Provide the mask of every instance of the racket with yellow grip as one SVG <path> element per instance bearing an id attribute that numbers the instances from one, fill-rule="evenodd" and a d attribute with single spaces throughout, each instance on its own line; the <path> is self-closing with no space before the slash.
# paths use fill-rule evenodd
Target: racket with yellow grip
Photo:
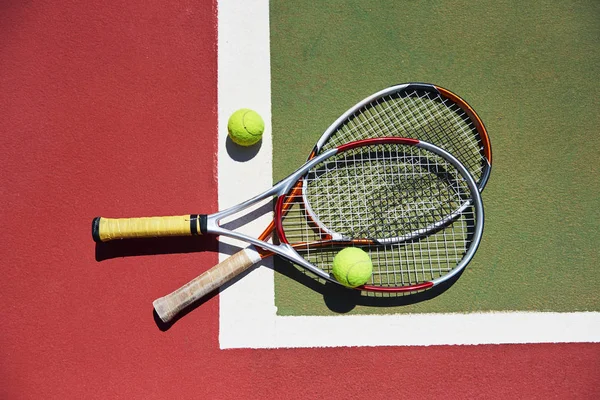
<path id="1" fill-rule="evenodd" d="M 462 270 L 474 256 L 483 232 L 483 206 L 476 182 L 463 165 L 449 153 L 429 143 L 403 138 L 374 138 L 347 143 L 323 152 L 310 160 L 295 172 L 268 190 L 238 205 L 214 214 L 142 218 L 113 219 L 95 218 L 93 226 L 94 238 L 101 241 L 132 238 L 204 234 L 224 235 L 246 241 L 252 245 L 209 270 L 176 291 L 155 301 L 154 308 L 165 323 L 190 304 L 222 285 L 264 257 L 277 254 L 310 271 L 319 277 L 337 283 L 330 273 L 331 259 L 340 249 L 350 246 L 361 247 L 370 254 L 374 268 L 372 278 L 360 290 L 398 292 L 425 289 L 444 282 Z M 278 240 L 276 244 L 222 227 L 220 221 L 272 197 L 276 197 L 273 224 Z"/>
<path id="2" fill-rule="evenodd" d="M 206 216 L 202 215 L 183 215 L 179 216 L 157 217 L 127 218 L 118 218 L 120 219 L 98 217 L 93 220 L 92 227 L 92 233 L 93 239 L 97 242 L 105 242 L 116 239 L 126 239 L 177 236 L 191 236 L 201 234 L 203 229 L 202 225 L 206 223 Z"/>

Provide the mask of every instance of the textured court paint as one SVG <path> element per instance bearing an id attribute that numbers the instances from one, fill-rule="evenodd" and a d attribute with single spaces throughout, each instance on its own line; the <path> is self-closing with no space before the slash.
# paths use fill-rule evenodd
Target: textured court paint
<path id="1" fill-rule="evenodd" d="M 211 212 L 217 210 L 216 163 L 217 108 L 216 9 L 212 1 L 41 1 L 30 2 L 2 1 L 0 7 L 0 97 L 1 120 L 0 217 L 2 221 L 0 298 L 2 302 L 0 337 L 0 399 L 82 399 L 198 397 L 198 383 L 207 377 L 216 382 L 210 370 L 230 370 L 227 360 L 213 358 L 211 367 L 199 371 L 197 355 L 214 356 L 217 352 L 218 302 L 214 298 L 187 316 L 186 322 L 162 333 L 153 319 L 152 301 L 186 282 L 203 268 L 217 262 L 216 241 L 193 238 L 119 242 L 96 245 L 91 238 L 91 223 L 94 216 L 121 217 Z M 191 340 L 191 333 L 201 330 L 201 339 Z M 217 385 L 207 391 L 226 389 Z"/>
<path id="2" fill-rule="evenodd" d="M 271 1 L 271 28 L 274 150 L 274 180 L 280 179 L 304 159 L 323 130 L 345 110 L 369 94 L 394 84 L 410 81 L 432 82 L 456 92 L 478 111 L 490 134 L 494 162 L 490 180 L 483 193 L 486 219 L 483 241 L 474 259 L 454 286 L 439 296 L 423 301 L 425 296 L 380 299 L 348 297 L 341 301 L 339 293 L 278 262 L 275 280 L 279 315 L 322 315 L 443 312 L 530 311 L 600 311 L 598 244 L 600 240 L 599 134 L 600 52 L 597 42 L 600 35 L 600 3 L 596 1 L 535 1 L 524 7 L 516 0 L 474 2 L 450 1 L 386 4 L 385 8 L 368 2 L 325 1 L 317 8 L 312 1 Z M 285 129 L 294 126 L 293 134 Z"/>

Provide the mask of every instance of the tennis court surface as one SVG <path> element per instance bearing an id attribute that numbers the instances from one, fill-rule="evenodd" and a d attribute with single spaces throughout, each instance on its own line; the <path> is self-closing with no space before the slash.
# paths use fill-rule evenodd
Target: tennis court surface
<path id="1" fill-rule="evenodd" d="M 4 301 L 0 339 L 0 397 L 10 399 L 202 397 L 208 399 L 305 398 L 598 398 L 600 373 L 598 273 L 598 136 L 600 7 L 594 2 L 458 2 L 416 3 L 273 1 L 177 1 L 169 2 L 4 3 L 0 15 L 0 107 L 3 111 L 3 167 L 0 179 L 3 224 L 1 297 Z M 240 249 L 240 242 L 206 237 L 135 240 L 95 245 L 90 235 L 91 218 L 210 213 L 242 201 L 272 185 L 301 165 L 324 130 L 347 109 L 375 91 L 406 82 L 429 82 L 456 92 L 476 110 L 492 138 L 493 168 L 484 192 L 485 226 L 481 246 L 463 274 L 447 289 L 416 295 L 372 296 L 333 287 L 280 259 L 269 259 L 187 310 L 171 325 L 161 324 L 153 313 L 152 303 Z M 245 107 L 257 110 L 268 125 L 261 144 L 243 150 L 227 139 L 226 120 L 234 110 Z M 270 221 L 272 204 L 268 201 L 238 227 L 257 236 Z"/>

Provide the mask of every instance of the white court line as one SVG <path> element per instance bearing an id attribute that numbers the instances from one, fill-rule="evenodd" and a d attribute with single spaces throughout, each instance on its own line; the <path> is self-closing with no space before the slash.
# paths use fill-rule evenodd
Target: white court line
<path id="1" fill-rule="evenodd" d="M 416 345 L 576 342 L 600 342 L 600 312 L 567 313 L 513 312 L 498 312 L 467 314 L 428 314 L 364 316 L 290 317 L 277 316 L 274 301 L 273 269 L 263 266 L 253 270 L 246 276 L 220 293 L 220 321 L 219 342 L 221 348 L 256 348 Z M 218 161 L 220 209 L 236 204 L 272 186 L 271 101 L 270 89 L 269 6 L 267 0 L 223 0 L 218 2 L 218 116 L 219 146 Z M 265 118 L 266 128 L 261 147 L 255 157 L 247 161 L 235 161 L 226 149 L 227 121 L 230 114 L 240 108 L 253 108 Z M 257 236 L 269 222 L 271 215 L 266 215 L 239 230 Z M 220 260 L 227 259 L 230 248 L 222 244 Z M 221 238 L 223 243 L 235 243 L 230 239 Z"/>

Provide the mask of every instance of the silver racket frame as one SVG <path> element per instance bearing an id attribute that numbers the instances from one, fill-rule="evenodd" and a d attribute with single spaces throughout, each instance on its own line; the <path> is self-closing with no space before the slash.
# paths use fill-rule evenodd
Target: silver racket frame
<path id="1" fill-rule="evenodd" d="M 335 283 L 340 284 L 326 272 L 314 266 L 297 253 L 291 245 L 284 243 L 276 245 L 239 232 L 231 231 L 220 226 L 220 221 L 245 209 L 274 196 L 281 196 L 290 192 L 297 181 L 307 174 L 311 168 L 328 158 L 338 153 L 338 148 L 333 148 L 319 155 L 307 162 L 294 173 L 276 184 L 268 190 L 244 202 L 213 214 L 207 215 L 206 233 L 225 236 L 241 240 L 276 254 L 280 255 L 310 271 L 322 278 Z M 476 183 L 468 171 L 456 158 L 446 151 L 432 144 L 425 142 L 419 142 L 412 145 L 426 149 L 440 156 L 456 167 L 460 174 L 464 177 L 473 196 L 476 220 L 472 244 L 459 264 L 449 273 L 432 281 L 434 286 L 452 277 L 466 267 L 473 257 L 480 243 L 483 231 L 484 213 L 482 199 Z M 461 214 L 472 203 L 468 200 L 454 212 L 442 220 L 428 227 L 401 237 L 385 239 L 379 243 L 387 244 L 400 243 L 426 234 L 450 222 Z M 335 240 L 344 241 L 343 236 L 329 230 L 319 221 L 305 196 L 305 188 L 306 180 L 303 180 L 303 200 L 311 216 L 323 231 L 330 232 Z"/>
<path id="2" fill-rule="evenodd" d="M 443 219 L 426 227 L 402 236 L 391 238 L 382 239 L 368 238 L 381 245 L 400 243 L 406 241 L 425 235 L 442 227 L 454 220 L 463 213 L 466 208 L 470 206 L 471 201 L 466 201 L 456 210 Z M 310 202 L 307 196 L 307 181 L 305 178 L 302 183 L 302 196 L 305 207 L 313 222 L 317 224 L 322 231 L 330 235 L 333 241 L 350 241 L 352 238 L 345 237 L 341 234 L 330 229 L 321 221 L 311 207 Z M 438 147 L 427 142 L 420 141 L 414 146 L 423 148 L 439 155 L 456 167 L 460 174 L 468 181 L 468 179 L 474 180 L 471 175 L 463 165 L 453 156 L 448 152 Z M 475 183 L 476 192 L 479 192 Z M 472 190 L 472 188 L 469 184 L 469 189 Z"/>
<path id="3" fill-rule="evenodd" d="M 475 209 L 476 221 L 472 244 L 463 258 L 451 272 L 443 276 L 431 281 L 434 286 L 449 279 L 466 267 L 474 256 L 480 243 L 482 237 L 484 224 L 484 214 L 483 203 L 479 189 L 476 183 L 471 175 L 458 159 L 448 152 L 428 142 L 420 141 L 413 146 L 425 149 L 440 156 L 454 166 L 466 181 L 470 191 L 473 195 L 473 202 L 469 200 L 464 203 L 453 212 L 441 220 L 424 228 L 415 231 L 403 236 L 381 240 L 373 239 L 374 242 L 384 245 L 391 244 L 396 244 L 411 240 L 429 234 L 457 219 L 472 203 Z M 320 229 L 328 234 L 332 236 L 332 241 L 349 241 L 343 235 L 327 228 L 319 219 L 311 207 L 310 202 L 306 196 L 307 188 L 307 180 L 303 180 L 302 197 L 306 211 L 310 216 L 313 222 L 318 225 Z"/>

